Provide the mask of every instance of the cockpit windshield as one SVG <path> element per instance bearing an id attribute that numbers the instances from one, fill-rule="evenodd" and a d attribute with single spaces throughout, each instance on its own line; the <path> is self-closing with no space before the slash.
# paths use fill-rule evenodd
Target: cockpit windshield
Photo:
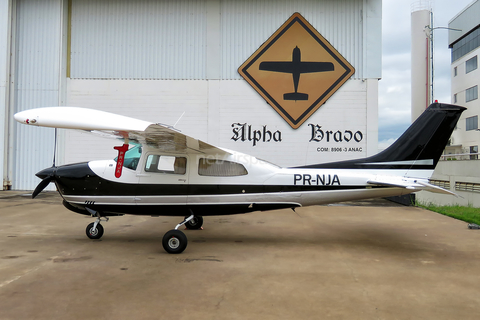
<path id="1" fill-rule="evenodd" d="M 125 152 L 124 161 L 123 165 L 124 167 L 129 169 L 136 170 L 137 167 L 141 156 L 142 151 L 142 147 L 140 146 L 135 146 Z M 117 161 L 118 156 L 113 160 Z"/>

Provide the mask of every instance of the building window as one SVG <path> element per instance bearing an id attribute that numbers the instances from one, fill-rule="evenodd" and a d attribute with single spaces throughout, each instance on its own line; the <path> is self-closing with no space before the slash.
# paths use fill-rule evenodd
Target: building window
<path id="1" fill-rule="evenodd" d="M 454 94 L 453 99 L 453 103 L 457 103 L 457 94 Z"/>
<path id="2" fill-rule="evenodd" d="M 478 128 L 478 116 L 474 116 L 466 119 L 466 131 L 475 130 L 479 129 Z"/>
<path id="3" fill-rule="evenodd" d="M 474 57 L 466 61 L 466 73 L 468 73 L 476 69 L 477 69 L 477 56 Z"/>
<path id="4" fill-rule="evenodd" d="M 460 191 L 461 191 L 480 192 L 480 184 L 476 183 L 462 182 L 457 181 L 456 183 L 455 181 L 455 190 Z"/>
<path id="5" fill-rule="evenodd" d="M 480 46 L 480 30 L 477 26 L 477 28 L 467 35 L 459 40 L 450 47 L 452 48 L 451 55 L 451 63 L 457 60 L 475 49 Z"/>
<path id="6" fill-rule="evenodd" d="M 474 155 L 470 155 L 470 160 L 477 160 L 478 158 L 478 146 L 470 146 L 470 153 Z"/>
<path id="7" fill-rule="evenodd" d="M 454 72 L 454 77 L 456 77 L 458 73 L 457 72 L 457 67 L 454 67 L 454 70 L 453 74 Z"/>
<path id="8" fill-rule="evenodd" d="M 466 102 L 472 101 L 473 100 L 478 99 L 478 86 L 476 86 L 466 89 Z"/>

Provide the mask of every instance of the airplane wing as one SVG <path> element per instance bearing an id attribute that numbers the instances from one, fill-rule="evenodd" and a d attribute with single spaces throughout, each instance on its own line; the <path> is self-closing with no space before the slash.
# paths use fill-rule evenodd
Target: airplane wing
<path id="1" fill-rule="evenodd" d="M 144 145 L 149 145 L 166 152 L 185 153 L 190 153 L 194 152 L 208 154 L 230 154 L 228 151 L 214 146 L 202 141 L 186 135 L 172 128 L 169 128 L 163 125 L 157 124 L 151 124 L 143 131 L 129 131 L 129 139 L 136 141 Z"/>
<path id="2" fill-rule="evenodd" d="M 276 72 L 289 73 L 293 73 L 294 71 L 293 67 L 293 63 L 289 61 L 284 62 L 280 61 L 275 61 L 271 62 L 261 62 L 259 66 L 259 70 L 262 70 Z"/>
<path id="3" fill-rule="evenodd" d="M 75 129 L 90 132 L 101 136 L 131 141 L 155 147 L 163 151 L 181 153 L 189 153 L 196 152 L 212 154 L 230 154 L 228 151 L 211 145 L 200 140 L 188 136 L 169 126 L 150 122 L 106 112 L 92 109 L 73 107 L 47 107 L 23 111 L 15 114 L 15 120 L 21 123 L 37 126 L 68 129 Z"/>
<path id="4" fill-rule="evenodd" d="M 317 72 L 334 71 L 334 67 L 333 63 L 329 62 L 301 62 L 300 65 L 300 73 L 313 73 Z"/>
<path id="5" fill-rule="evenodd" d="M 423 180 L 416 179 L 412 178 L 404 178 L 392 176 L 376 176 L 375 178 L 367 181 L 368 184 L 383 186 L 388 186 L 393 187 L 404 188 L 409 190 L 418 191 L 424 190 L 432 192 L 453 195 L 458 197 L 458 195 L 451 191 L 432 184 Z"/>
<path id="6" fill-rule="evenodd" d="M 334 67 L 333 63 L 329 62 L 301 62 L 295 65 L 291 62 L 284 62 L 280 61 L 278 62 L 272 61 L 274 62 L 264 62 L 260 63 L 259 69 L 267 71 L 287 73 L 293 73 L 296 71 L 300 73 L 310 73 L 330 71 L 334 71 Z M 297 70 L 294 69 L 297 68 Z"/>

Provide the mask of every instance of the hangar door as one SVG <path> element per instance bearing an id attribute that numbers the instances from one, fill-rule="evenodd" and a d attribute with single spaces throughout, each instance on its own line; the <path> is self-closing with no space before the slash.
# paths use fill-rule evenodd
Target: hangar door
<path id="1" fill-rule="evenodd" d="M 10 93 L 10 120 L 9 125 L 10 137 L 8 158 L 8 178 L 12 184 L 12 189 L 19 190 L 33 190 L 40 180 L 34 174 L 39 171 L 52 165 L 54 146 L 54 129 L 48 128 L 30 127 L 16 123 L 13 119 L 13 113 L 33 108 L 60 105 L 60 93 L 59 89 L 60 77 L 60 59 L 62 15 L 63 6 L 61 0 L 17 0 L 14 7 L 12 29 L 13 38 L 12 45 L 12 70 L 11 80 L 13 84 Z M 53 184 L 49 189 L 54 190 Z"/>

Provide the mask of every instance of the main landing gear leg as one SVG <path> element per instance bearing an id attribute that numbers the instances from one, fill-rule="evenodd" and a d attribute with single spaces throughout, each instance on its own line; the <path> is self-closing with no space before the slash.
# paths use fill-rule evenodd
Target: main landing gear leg
<path id="1" fill-rule="evenodd" d="M 88 208 L 86 208 L 89 213 L 90 213 L 92 217 L 97 217 L 97 219 L 93 222 L 88 225 L 86 229 L 86 234 L 88 238 L 93 239 L 99 239 L 103 236 L 104 232 L 104 228 L 103 227 L 100 223 L 102 221 L 108 221 L 110 219 L 107 217 L 103 217 L 104 220 L 102 220 L 102 218 L 99 212 L 93 210 Z"/>
<path id="2" fill-rule="evenodd" d="M 187 246 L 188 241 L 186 235 L 181 231 L 177 229 L 195 218 L 193 214 L 185 218 L 183 222 L 179 223 L 174 229 L 167 232 L 164 236 L 162 240 L 162 244 L 166 252 L 173 254 L 178 254 L 183 252 Z"/>
<path id="3" fill-rule="evenodd" d="M 193 219 L 192 219 L 185 223 L 185 226 L 187 229 L 194 230 L 202 229 L 203 221 L 203 217 L 201 216 L 194 216 Z"/>

